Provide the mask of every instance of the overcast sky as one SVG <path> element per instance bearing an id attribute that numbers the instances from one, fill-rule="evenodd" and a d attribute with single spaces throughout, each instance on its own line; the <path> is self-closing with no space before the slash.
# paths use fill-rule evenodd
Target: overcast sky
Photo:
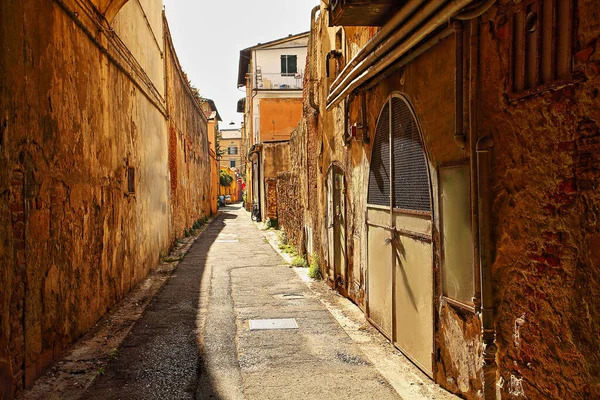
<path id="1" fill-rule="evenodd" d="M 163 0 L 170 29 L 178 57 L 183 69 L 203 96 L 214 100 L 222 118 L 221 129 L 239 127 L 243 115 L 236 112 L 237 100 L 244 96 L 244 92 L 237 89 L 237 78 L 239 55 L 241 49 L 297 33 L 308 31 L 310 27 L 310 11 L 314 6 L 319 4 L 319 0 L 219 0 L 215 1 L 195 0 Z M 235 122 L 235 126 L 228 126 L 231 121 Z"/>

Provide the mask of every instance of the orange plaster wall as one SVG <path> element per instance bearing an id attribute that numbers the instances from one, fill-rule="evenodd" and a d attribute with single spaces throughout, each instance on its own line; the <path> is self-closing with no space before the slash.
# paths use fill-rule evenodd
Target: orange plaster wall
<path id="1" fill-rule="evenodd" d="M 289 98 L 285 99 L 260 99 L 260 142 L 268 141 L 289 140 L 290 134 L 297 126 L 302 114 L 302 98 Z"/>

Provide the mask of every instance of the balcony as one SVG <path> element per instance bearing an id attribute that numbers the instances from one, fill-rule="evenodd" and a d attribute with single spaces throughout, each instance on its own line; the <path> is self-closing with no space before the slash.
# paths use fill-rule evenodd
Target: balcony
<path id="1" fill-rule="evenodd" d="M 254 89 L 263 90 L 301 90 L 303 86 L 304 71 L 300 70 L 296 73 L 272 73 L 258 72 L 254 74 Z"/>

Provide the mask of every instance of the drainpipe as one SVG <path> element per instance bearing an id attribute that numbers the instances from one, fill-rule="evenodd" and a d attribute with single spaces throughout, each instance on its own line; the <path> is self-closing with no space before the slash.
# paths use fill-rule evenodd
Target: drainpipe
<path id="1" fill-rule="evenodd" d="M 315 23 L 316 13 L 321 9 L 319 4 L 312 9 L 311 14 L 311 23 L 309 41 L 309 46 L 308 50 L 309 54 L 309 82 L 308 80 L 309 88 L 309 94 L 308 92 L 309 100 L 309 104 L 312 109 L 317 113 L 319 112 L 319 108 L 314 99 L 313 86 L 313 79 L 314 81 L 313 73 L 314 69 L 313 62 L 314 31 L 315 27 L 314 28 Z"/>
<path id="2" fill-rule="evenodd" d="M 485 400 L 494 400 L 496 396 L 496 374 L 497 368 L 496 359 L 497 347 L 495 343 L 494 308 L 492 273 L 491 236 L 490 225 L 491 205 L 490 207 L 491 195 L 490 184 L 491 154 L 494 143 L 493 137 L 489 135 L 481 138 L 477 143 L 476 149 L 477 153 L 478 179 L 479 233 L 481 296 L 481 310 L 483 342 L 483 388 Z"/>
<path id="3" fill-rule="evenodd" d="M 462 22 L 458 21 L 453 21 L 453 28 L 455 32 L 455 40 L 456 42 L 455 51 L 455 128 L 454 139 L 456 143 L 461 149 L 465 150 L 466 140 L 464 129 L 464 85 L 463 62 L 464 46 L 463 41 L 464 31 Z"/>
<path id="4" fill-rule="evenodd" d="M 363 84 L 397 61 L 401 57 L 405 55 L 439 27 L 444 24 L 453 16 L 473 0 L 455 0 L 448 3 L 438 12 L 439 2 L 430 2 L 399 30 L 390 37 L 385 43 L 370 54 L 360 63 L 342 80 L 337 88 L 331 91 L 327 99 L 327 110 L 331 109 L 357 87 Z M 385 56 L 381 56 L 387 51 L 390 51 Z"/>

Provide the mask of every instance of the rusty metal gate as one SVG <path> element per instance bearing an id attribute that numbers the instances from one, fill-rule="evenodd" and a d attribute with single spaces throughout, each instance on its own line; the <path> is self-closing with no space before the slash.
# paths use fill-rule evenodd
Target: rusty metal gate
<path id="1" fill-rule="evenodd" d="M 329 277 L 332 281 L 332 286 L 342 292 L 346 292 L 347 284 L 346 236 L 345 184 L 343 171 L 337 164 L 332 164 L 327 175 L 327 226 Z"/>
<path id="2" fill-rule="evenodd" d="M 371 322 L 383 333 L 408 357 L 428 375 L 432 375 L 433 329 L 433 271 L 432 222 L 430 183 L 427 161 L 416 119 L 408 102 L 403 96 L 394 95 L 385 103 L 378 119 L 372 153 L 369 180 L 366 221 L 368 230 L 367 315 Z"/>

